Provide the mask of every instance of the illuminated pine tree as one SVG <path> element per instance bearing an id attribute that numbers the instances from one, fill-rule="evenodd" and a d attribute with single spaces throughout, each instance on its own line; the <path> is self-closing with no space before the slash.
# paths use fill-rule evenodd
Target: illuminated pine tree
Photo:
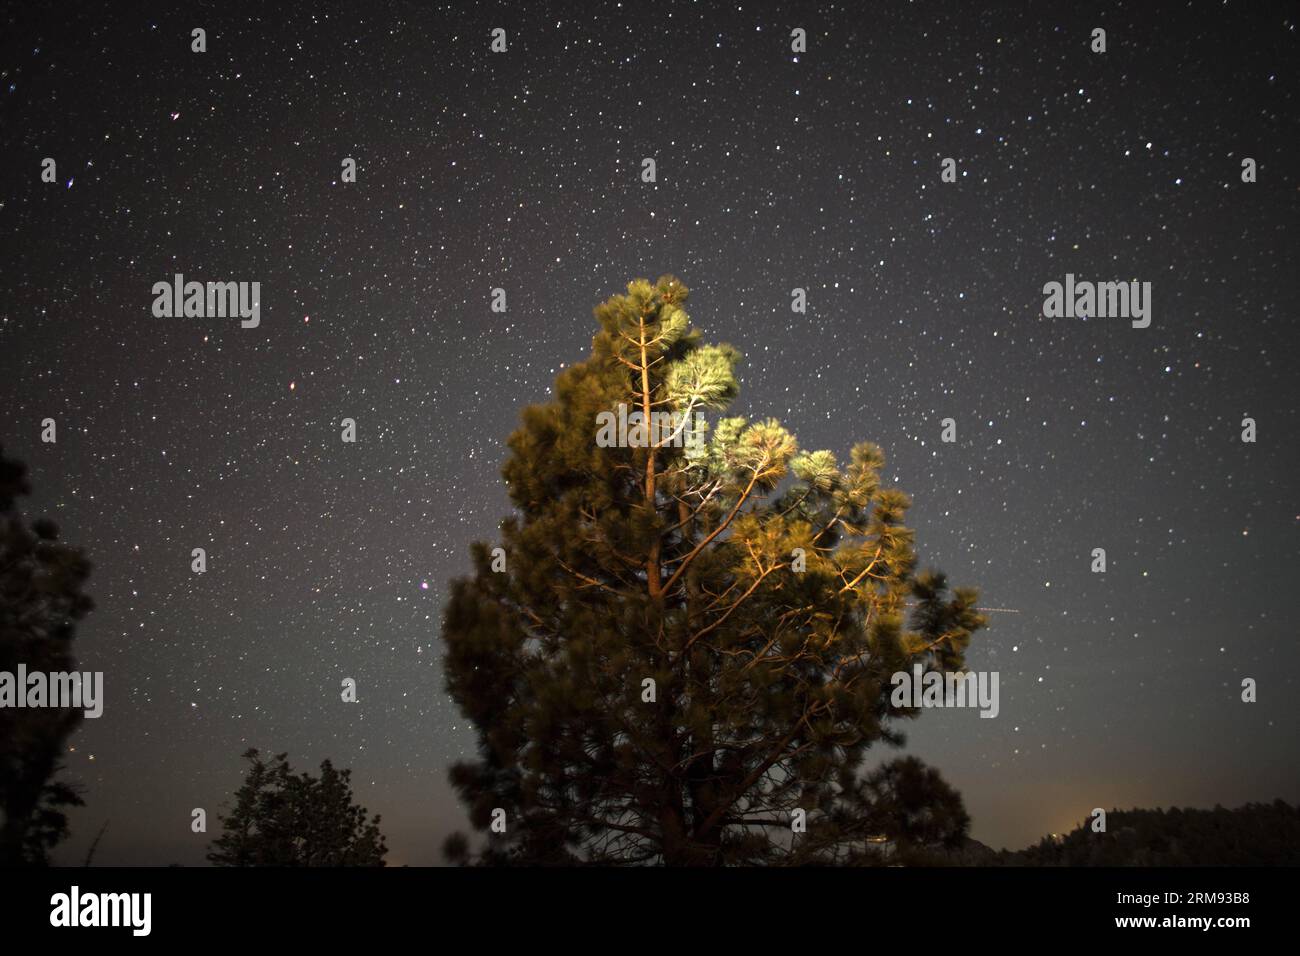
<path id="1" fill-rule="evenodd" d="M 878 859 L 870 839 L 891 817 L 872 805 L 879 791 L 864 771 L 871 744 L 901 744 L 900 720 L 917 715 L 889 703 L 890 675 L 919 663 L 927 670 L 960 670 L 971 635 L 984 624 L 973 589 L 949 591 L 942 574 L 916 571 L 912 531 L 902 524 L 910 499 L 880 482 L 884 456 L 872 443 L 856 444 L 842 465 L 830 451 L 803 452 L 782 424 L 723 415 L 738 391 L 735 348 L 702 344 L 683 308 L 688 289 L 669 275 L 654 283 L 639 279 L 594 310 L 599 326 L 590 357 L 559 374 L 551 403 L 525 408 L 503 472 L 516 512 L 501 524 L 504 571 L 487 544 L 474 545 L 474 576 L 454 582 L 443 623 L 447 688 L 478 731 L 478 758 L 453 767 L 452 780 L 484 837 L 479 862 L 728 864 L 733 863 L 869 862 Z M 596 438 L 615 416 L 645 424 L 660 415 L 664 428 L 625 430 L 626 447 Z M 468 840 L 449 840 L 449 857 L 471 859 Z M 797 810 L 805 811 L 807 831 L 791 832 Z"/>

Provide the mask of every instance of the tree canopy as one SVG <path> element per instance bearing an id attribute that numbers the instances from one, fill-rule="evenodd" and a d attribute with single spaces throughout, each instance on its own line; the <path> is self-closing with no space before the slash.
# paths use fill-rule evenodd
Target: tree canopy
<path id="1" fill-rule="evenodd" d="M 13 675 L 22 663 L 29 672 L 71 672 L 77 670 L 73 646 L 77 622 L 93 608 L 93 601 L 82 591 L 92 566 L 81 550 L 60 542 L 57 525 L 45 518 L 29 522 L 18 509 L 18 498 L 31 493 L 24 464 L 5 457 L 0 448 L 0 671 Z M 0 866 L 49 864 L 49 851 L 69 833 L 64 808 L 83 804 L 76 788 L 57 777 L 68 739 L 83 719 L 82 709 L 63 707 L 0 707 Z"/>
<path id="2" fill-rule="evenodd" d="M 368 820 L 366 808 L 354 804 L 350 783 L 351 770 L 336 770 L 328 759 L 321 763 L 319 778 L 307 773 L 293 774 L 283 752 L 265 762 L 255 748 L 244 752 L 250 768 L 235 797 L 233 810 L 223 818 L 223 833 L 211 843 L 208 860 L 218 866 L 346 867 L 383 866 L 387 848 L 379 827 L 380 815 Z"/>
<path id="3" fill-rule="evenodd" d="M 903 743 L 900 724 L 917 711 L 890 705 L 889 676 L 918 662 L 927 670 L 960 670 L 972 634 L 984 625 L 974 589 L 949 587 L 943 573 L 918 571 L 913 532 L 903 524 L 911 499 L 882 482 L 883 452 L 871 442 L 855 444 L 844 461 L 830 450 L 804 451 L 780 421 L 725 415 L 739 391 L 736 348 L 703 343 L 683 308 L 689 292 L 675 277 L 638 281 L 598 306 L 591 356 L 557 376 L 553 401 L 525 408 L 502 473 L 516 512 L 502 521 L 500 553 L 483 542 L 473 547 L 474 574 L 454 582 L 443 621 L 447 688 L 477 730 L 477 759 L 454 765 L 451 779 L 487 840 L 476 859 L 485 863 L 661 863 L 676 865 L 875 862 L 882 780 L 865 774 L 868 748 Z M 599 421 L 614 411 L 645 424 L 666 413 L 677 426 L 655 432 L 630 427 L 623 443 L 596 442 Z M 448 845 L 452 855 L 468 860 L 470 843 L 459 836 Z M 807 818 L 806 833 L 791 829 L 798 810 Z"/>

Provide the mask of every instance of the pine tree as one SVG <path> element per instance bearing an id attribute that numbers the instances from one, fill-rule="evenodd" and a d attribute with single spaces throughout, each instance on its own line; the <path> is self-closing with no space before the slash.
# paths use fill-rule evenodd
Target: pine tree
<path id="1" fill-rule="evenodd" d="M 81 550 L 60 543 L 57 525 L 45 518 L 28 523 L 17 509 L 17 498 L 30 493 L 25 466 L 4 456 L 0 448 L 0 672 L 15 676 L 20 662 L 31 672 L 69 672 L 77 670 L 72 647 L 76 623 L 92 609 L 93 601 L 81 591 L 90 573 L 90 564 Z M 19 708 L 8 706 L 0 708 L 0 866 L 47 865 L 49 850 L 69 834 L 64 807 L 83 805 L 78 790 L 57 778 L 68 739 L 83 719 L 83 710 L 74 708 Z"/>
<path id="2" fill-rule="evenodd" d="M 212 842 L 207 859 L 217 866 L 358 867 L 383 866 L 387 848 L 379 827 L 380 815 L 368 820 L 366 808 L 353 804 L 349 770 L 337 771 L 328 759 L 321 763 L 321 777 L 292 773 L 284 753 L 275 755 L 268 764 L 254 748 L 242 755 L 251 764 L 244 782 L 236 793 L 233 810 L 223 818 L 223 833 Z"/>
<path id="3" fill-rule="evenodd" d="M 966 839 L 970 821 L 959 793 L 943 780 L 939 772 L 911 756 L 888 762 L 867 775 L 863 789 L 869 813 L 843 820 L 832 832 L 835 836 L 856 826 L 859 832 L 868 831 L 887 842 L 889 857 L 892 862 L 921 864 L 946 861 L 942 852 L 958 849 Z"/>
<path id="4" fill-rule="evenodd" d="M 447 688 L 478 732 L 478 759 L 453 766 L 451 776 L 476 828 L 489 835 L 477 859 L 484 863 L 658 863 L 688 865 L 873 862 L 869 828 L 881 824 L 862 765 L 872 743 L 902 744 L 898 721 L 916 714 L 889 704 L 890 675 L 920 662 L 926 670 L 960 669 L 972 633 L 985 624 L 972 589 L 949 590 L 943 574 L 917 571 L 912 532 L 903 523 L 910 499 L 880 481 L 885 456 L 873 443 L 857 444 L 843 466 L 830 451 L 801 452 L 794 437 L 774 418 L 752 422 L 722 414 L 738 393 L 735 348 L 702 343 L 683 309 L 688 289 L 673 276 L 636 281 L 594 310 L 599 325 L 590 357 L 559 374 L 551 403 L 525 408 L 502 473 L 517 513 L 501 523 L 503 561 L 482 542 L 473 546 L 474 575 L 454 582 L 443 621 Z M 610 444 L 610 420 L 627 421 L 624 445 Z M 466 839 L 449 840 L 449 857 L 471 859 Z M 807 832 L 791 832 L 796 810 L 804 810 Z"/>

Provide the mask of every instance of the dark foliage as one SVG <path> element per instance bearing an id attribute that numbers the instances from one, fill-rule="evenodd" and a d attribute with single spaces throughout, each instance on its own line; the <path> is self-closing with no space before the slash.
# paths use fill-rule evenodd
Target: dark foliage
<path id="1" fill-rule="evenodd" d="M 1012 865 L 1043 866 L 1272 866 L 1300 864 L 1300 808 L 1276 799 L 1273 803 L 1250 803 L 1234 810 L 1217 806 L 1210 810 L 1189 808 L 1114 810 L 1106 812 L 1106 832 L 1093 832 L 1090 820 L 1060 838 L 1046 837 L 1036 845 L 1015 854 L 1006 854 L 1003 862 Z"/>
<path id="2" fill-rule="evenodd" d="M 337 771 L 329 760 L 322 762 L 320 776 L 292 773 L 283 753 L 274 756 L 268 764 L 254 748 L 244 754 L 250 765 L 245 781 L 236 794 L 234 811 L 223 818 L 223 834 L 212 842 L 208 859 L 217 866 L 368 867 L 383 866 L 387 848 L 379 829 L 380 815 L 368 821 L 366 808 L 354 804 L 350 784 L 350 770 Z"/>
<path id="3" fill-rule="evenodd" d="M 18 510 L 17 498 L 30 493 L 25 466 L 4 456 L 0 448 L 0 671 L 15 675 L 20 662 L 31 672 L 73 672 L 77 666 L 72 646 L 77 622 L 94 607 L 82 590 L 92 568 L 81 550 L 60 542 L 58 528 L 46 518 L 28 522 Z M 64 808 L 83 805 L 77 789 L 56 779 L 69 737 L 84 718 L 82 710 L 74 708 L 5 708 L 0 708 L 0 866 L 47 865 L 49 851 L 69 833 Z"/>

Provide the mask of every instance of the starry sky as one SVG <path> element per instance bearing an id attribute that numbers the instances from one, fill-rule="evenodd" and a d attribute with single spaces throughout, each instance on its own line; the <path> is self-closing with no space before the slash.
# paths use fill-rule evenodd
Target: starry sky
<path id="1" fill-rule="evenodd" d="M 87 789 L 59 861 L 77 864 L 106 820 L 96 863 L 199 864 L 248 747 L 287 752 L 294 767 L 351 766 L 358 800 L 383 816 L 393 864 L 437 864 L 442 838 L 465 822 L 445 775 L 474 739 L 441 687 L 439 617 L 451 578 L 469 571 L 468 543 L 492 539 L 509 506 L 498 472 L 521 408 L 547 398 L 557 371 L 588 356 L 595 305 L 636 277 L 676 273 L 692 290 L 688 311 L 708 341 L 729 341 L 745 354 L 736 414 L 779 417 L 805 448 L 847 449 L 866 438 L 885 448 L 888 478 L 913 495 L 919 554 L 998 609 L 968 655 L 968 666 L 1001 673 L 1001 715 L 933 710 L 911 725 L 907 750 L 936 765 L 964 794 L 977 840 L 1014 849 L 1081 822 L 1093 807 L 1198 806 L 1300 798 L 1294 586 L 1300 518 L 1295 380 L 1300 117 L 1295 6 L 1269 3 L 604 3 L 449 5 L 379 2 L 350 5 L 75 6 L 47 19 L 9 6 L 0 27 L 0 440 L 30 467 L 32 514 L 47 514 L 92 557 L 94 610 L 76 638 L 82 669 L 105 671 L 105 714 L 72 739 L 68 775 Z M 1135 330 L 1125 318 L 1044 318 L 1042 286 L 1065 277 L 1152 282 L 1152 326 Z M 180 272 L 188 279 L 261 282 L 261 320 L 153 317 L 151 286 Z M 190 833 L 193 807 L 207 808 L 210 834 Z M 341 678 L 358 680 L 358 704 L 340 701 Z M 1243 677 L 1259 681 L 1258 703 L 1240 701 Z M 208 573 L 190 572 L 192 548 L 207 549 Z M 58 443 L 39 441 L 43 418 L 57 420 Z M 357 420 L 357 443 L 340 442 L 342 418 Z M 490 311 L 492 288 L 507 290 L 507 313 Z M 791 311 L 793 288 L 808 290 L 807 314 Z M 944 417 L 957 421 L 957 442 L 939 442 Z M 192 28 L 206 29 L 207 53 L 191 52 Z M 57 183 L 41 182 L 42 158 L 56 159 Z M 1107 573 L 1090 572 L 1095 547 L 1107 549 Z M 489 50 L 493 28 L 506 29 L 507 52 Z M 357 160 L 357 182 L 340 181 L 343 158 Z M 807 30 L 807 52 L 791 52 L 793 28 Z M 1257 420 L 1258 441 L 1240 440 L 1245 416 Z M 1257 161 L 1257 183 L 1240 181 L 1245 157 Z M 956 159 L 957 182 L 941 181 L 943 158 Z M 1096 27 L 1107 30 L 1107 52 L 1089 49 Z"/>

